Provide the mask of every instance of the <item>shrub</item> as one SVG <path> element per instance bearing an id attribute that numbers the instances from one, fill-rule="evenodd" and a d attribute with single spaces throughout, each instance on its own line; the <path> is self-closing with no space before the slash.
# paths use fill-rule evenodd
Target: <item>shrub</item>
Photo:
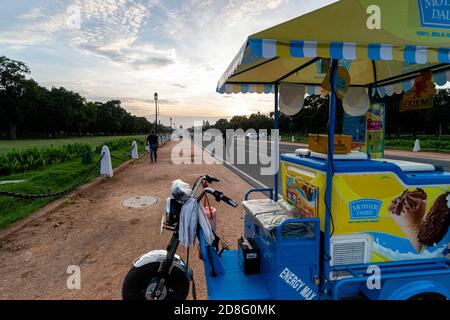
<path id="1" fill-rule="evenodd" d="M 450 151 L 450 140 L 444 140 L 440 141 L 436 140 L 431 140 L 425 139 L 427 140 L 420 140 L 421 144 L 421 149 L 425 150 L 434 151 Z M 391 139 L 386 141 L 386 147 L 396 148 L 400 148 L 413 149 L 416 140 L 398 139 Z"/>
<path id="2" fill-rule="evenodd" d="M 109 147 L 110 151 L 113 151 L 128 148 L 131 150 L 131 145 L 134 140 L 140 145 L 144 144 L 144 140 L 136 138 L 137 139 L 131 138 L 121 138 L 123 139 L 118 139 L 107 141 L 102 144 L 97 146 L 95 150 L 96 153 L 100 153 L 103 146 L 105 146 L 105 145 Z"/>
<path id="3" fill-rule="evenodd" d="M 91 150 L 91 147 L 87 144 L 69 144 L 64 146 L 41 148 L 30 148 L 19 150 L 12 150 L 4 154 L 0 154 L 0 176 L 13 174 L 41 168 L 49 165 L 79 158 L 87 151 Z"/>

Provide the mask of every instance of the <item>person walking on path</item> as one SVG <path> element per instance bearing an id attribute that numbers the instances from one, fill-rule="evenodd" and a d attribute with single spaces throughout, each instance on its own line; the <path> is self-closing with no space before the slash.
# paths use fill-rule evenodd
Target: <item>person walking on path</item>
<path id="1" fill-rule="evenodd" d="M 149 147 L 150 157 L 151 164 L 152 163 L 157 161 L 157 153 L 159 141 L 159 138 L 155 131 L 151 131 L 153 132 L 147 137 L 147 143 Z"/>

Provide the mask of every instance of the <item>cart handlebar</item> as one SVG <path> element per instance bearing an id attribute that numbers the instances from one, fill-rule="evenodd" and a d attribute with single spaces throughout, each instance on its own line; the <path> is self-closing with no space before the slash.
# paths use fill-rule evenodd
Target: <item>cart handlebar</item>
<path id="1" fill-rule="evenodd" d="M 226 196 L 221 192 L 219 192 L 218 198 L 222 201 L 226 203 L 231 206 L 236 208 L 238 205 L 235 201 L 231 199 Z"/>
<path id="2" fill-rule="evenodd" d="M 205 195 L 207 194 L 211 194 L 215 199 L 218 202 L 222 201 L 233 207 L 237 207 L 238 205 L 235 201 L 228 197 L 224 195 L 224 193 L 213 189 L 211 188 L 205 188 L 197 198 L 197 202 L 200 202 Z"/>
<path id="3" fill-rule="evenodd" d="M 213 176 L 208 175 L 204 175 L 204 176 L 199 177 L 194 184 L 193 188 L 193 192 L 192 194 L 194 197 L 197 193 L 203 181 L 205 181 L 209 184 L 213 183 L 214 182 L 219 182 L 221 181 L 217 178 Z"/>

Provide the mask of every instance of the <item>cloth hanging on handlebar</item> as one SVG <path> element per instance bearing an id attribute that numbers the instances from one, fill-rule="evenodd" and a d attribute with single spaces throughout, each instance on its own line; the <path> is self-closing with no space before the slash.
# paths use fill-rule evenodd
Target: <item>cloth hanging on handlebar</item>
<path id="1" fill-rule="evenodd" d="M 180 216 L 179 235 L 179 239 L 180 243 L 186 247 L 194 246 L 197 232 L 197 228 L 199 225 L 203 232 L 205 240 L 208 245 L 211 245 L 215 239 L 209 220 L 206 215 L 203 211 L 201 206 L 195 198 L 191 198 L 185 202 L 181 210 Z"/>

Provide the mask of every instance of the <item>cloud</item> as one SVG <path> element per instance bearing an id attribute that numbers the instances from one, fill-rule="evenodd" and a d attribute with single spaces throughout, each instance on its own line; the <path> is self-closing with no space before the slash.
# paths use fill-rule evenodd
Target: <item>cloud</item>
<path id="1" fill-rule="evenodd" d="M 142 114 L 154 109 L 153 92 L 157 91 L 165 100 L 161 100 L 162 110 L 168 114 L 210 116 L 246 114 L 257 106 L 262 111 L 272 111 L 273 99 L 246 95 L 222 96 L 215 93 L 216 83 L 248 35 L 269 27 L 326 4 L 333 0 L 305 0 L 299 1 L 277 0 L 40 0 L 27 2 L 25 6 L 14 0 L 2 0 L 12 7 L 17 6 L 17 16 L 7 16 L 0 11 L 0 49 L 9 55 L 9 50 L 27 48 L 11 53 L 15 58 L 23 60 L 31 66 L 34 78 L 48 86 L 63 85 L 69 89 L 85 93 L 87 99 L 98 100 L 120 99 L 130 111 Z M 80 14 L 79 28 L 69 27 L 70 6 L 77 8 Z"/>
<path id="2" fill-rule="evenodd" d="M 227 28 L 233 27 L 238 24 L 242 25 L 257 16 L 263 13 L 277 8 L 288 0 L 232 0 L 224 1 L 202 0 L 188 0 L 186 1 L 177 1 L 176 5 L 170 8 L 166 8 L 166 17 L 165 30 L 168 36 L 179 38 L 184 37 L 188 34 L 195 37 L 200 33 L 211 35 L 216 34 Z"/>
<path id="3" fill-rule="evenodd" d="M 150 7 L 153 1 L 140 1 L 122 0 L 118 1 L 110 0 L 77 0 L 74 4 L 80 8 L 81 16 L 81 29 L 74 32 L 72 40 L 72 43 L 80 47 L 86 47 L 89 51 L 92 47 L 96 47 L 100 51 L 110 51 L 119 50 L 128 47 L 136 41 L 139 31 L 145 20 L 145 18 L 149 13 Z"/>
<path id="4" fill-rule="evenodd" d="M 76 47 L 89 52 L 106 57 L 117 63 L 126 64 L 137 69 L 149 67 L 164 67 L 174 63 L 176 58 L 174 50 L 168 50 L 164 51 L 155 49 L 155 47 L 149 44 L 143 45 L 136 45 L 139 33 L 144 25 L 152 7 L 158 2 L 154 0 L 122 0 L 118 1 L 110 0 L 77 0 L 76 3 L 81 9 L 81 30 L 74 30 L 71 42 Z"/>
<path id="5" fill-rule="evenodd" d="M 0 31 L 0 43 L 13 46 L 20 47 L 27 46 L 44 42 L 47 42 L 57 37 L 58 33 L 65 29 L 66 18 L 65 13 L 62 13 L 54 15 L 47 15 L 42 12 L 41 9 L 33 9 L 26 13 L 25 13 L 18 17 L 18 23 L 13 25 L 4 31 Z"/>
<path id="6" fill-rule="evenodd" d="M 23 20 L 32 20 L 43 17 L 43 14 L 41 8 L 34 8 L 29 11 L 19 16 L 18 19 Z"/>
<path id="7" fill-rule="evenodd" d="M 151 67 L 160 68 L 175 63 L 176 56 L 174 49 L 158 50 L 150 44 L 137 44 L 136 40 L 145 24 L 152 8 L 157 4 L 158 0 L 77 0 L 65 5 L 61 3 L 51 7 L 33 8 L 15 18 L 17 23 L 5 31 L 0 31 L 0 43 L 8 45 L 12 48 L 19 49 L 27 46 L 51 42 L 57 38 L 75 48 L 83 51 L 88 54 L 93 53 L 107 58 L 116 63 L 123 64 L 138 69 Z M 74 13 L 79 14 L 77 26 L 69 25 L 72 18 Z"/>
<path id="8" fill-rule="evenodd" d="M 183 89 L 186 89 L 187 87 L 187 86 L 180 83 L 174 83 L 170 84 L 171 86 Z"/>
<path id="9" fill-rule="evenodd" d="M 231 0 L 225 5 L 223 17 L 225 21 L 226 20 L 228 25 L 234 25 L 238 23 L 242 23 L 248 21 L 258 15 L 266 11 L 275 9 L 281 5 L 285 0 Z"/>
<path id="10" fill-rule="evenodd" d="M 98 55 L 108 58 L 114 62 L 121 64 L 125 64 L 135 69 L 152 68 L 161 68 L 176 63 L 176 54 L 174 49 L 162 50 L 157 49 L 152 45 L 134 45 L 117 49 L 105 49 L 96 45 L 86 44 L 82 48 Z"/>
<path id="11" fill-rule="evenodd" d="M 91 99 L 89 100 L 104 102 L 112 100 L 118 100 L 122 102 L 124 104 L 130 105 L 139 106 L 142 108 L 148 108 L 147 105 L 155 106 L 154 105 L 155 101 L 152 99 L 143 99 L 131 97 L 103 96 L 94 96 L 89 98 Z M 157 101 L 161 104 L 172 105 L 176 105 L 180 104 L 180 101 L 176 99 L 160 99 Z M 145 107 L 142 106 L 145 105 Z"/>

